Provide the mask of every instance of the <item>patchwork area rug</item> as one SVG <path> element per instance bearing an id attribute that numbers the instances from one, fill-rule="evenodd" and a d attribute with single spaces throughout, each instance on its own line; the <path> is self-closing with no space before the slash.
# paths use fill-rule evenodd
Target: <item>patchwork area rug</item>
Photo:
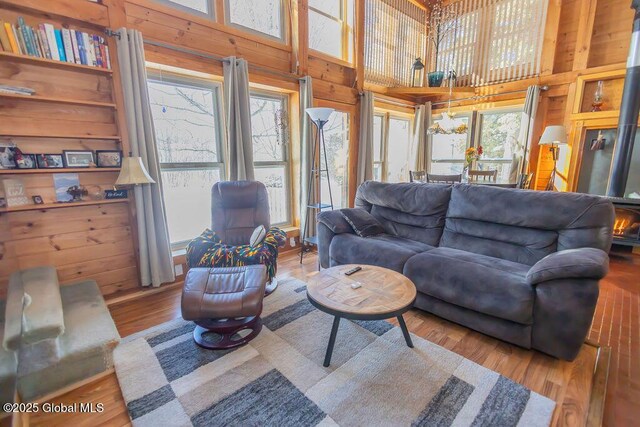
<path id="1" fill-rule="evenodd" d="M 305 283 L 294 279 L 282 280 L 276 292 L 265 299 L 262 333 L 247 345 L 233 350 L 215 351 L 202 349 L 193 342 L 192 335 L 194 325 L 181 319 L 169 322 L 126 338 L 114 352 L 116 373 L 134 426 L 315 426 L 548 426 L 556 403 L 496 373 L 426 340 L 413 336 L 414 350 L 406 346 L 400 329 L 384 321 L 366 322 L 341 321 L 330 368 L 324 368 L 322 364 L 333 318 L 315 308 L 307 301 Z"/>

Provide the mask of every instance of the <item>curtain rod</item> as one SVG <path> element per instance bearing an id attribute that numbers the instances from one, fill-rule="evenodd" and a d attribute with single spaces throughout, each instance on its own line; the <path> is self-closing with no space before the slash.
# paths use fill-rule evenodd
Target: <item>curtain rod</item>
<path id="1" fill-rule="evenodd" d="M 222 63 L 229 62 L 225 58 L 215 55 L 205 53 L 160 42 L 148 40 L 144 39 L 144 43 L 150 45 L 188 54 L 212 60 Z M 249 63 L 249 68 L 258 71 L 297 81 L 304 80 L 304 77 L 301 78 L 294 75 L 281 72 L 258 66 Z"/>
<path id="2" fill-rule="evenodd" d="M 523 89 L 519 90 L 516 90 L 499 93 L 490 94 L 482 95 L 475 95 L 471 97 L 455 99 L 451 99 L 450 103 L 455 103 L 470 100 L 478 100 L 486 98 L 511 94 L 520 93 L 526 93 L 529 89 Z M 432 102 L 432 107 L 438 105 L 445 105 L 449 103 L 449 100 L 445 100 L 447 101 Z M 541 91 L 545 91 L 549 90 L 549 86 L 544 85 L 540 89 Z"/>

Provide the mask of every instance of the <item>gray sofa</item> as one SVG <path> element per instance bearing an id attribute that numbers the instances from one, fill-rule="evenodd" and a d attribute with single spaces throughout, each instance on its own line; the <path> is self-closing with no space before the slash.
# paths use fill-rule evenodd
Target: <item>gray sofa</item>
<path id="1" fill-rule="evenodd" d="M 608 252 L 611 246 L 614 210 L 610 201 L 601 197 L 572 193 L 540 192 L 462 184 L 451 185 L 410 183 L 390 184 L 369 181 L 358 187 L 355 208 L 368 210 L 382 225 L 386 233 L 365 238 L 357 236 L 339 211 L 322 212 L 318 217 L 319 254 L 322 267 L 346 264 L 377 265 L 401 272 L 415 283 L 418 291 L 416 307 L 481 332 L 526 348 L 533 348 L 561 359 L 574 360 L 589 330 L 599 293 L 599 281 L 608 271 Z"/>

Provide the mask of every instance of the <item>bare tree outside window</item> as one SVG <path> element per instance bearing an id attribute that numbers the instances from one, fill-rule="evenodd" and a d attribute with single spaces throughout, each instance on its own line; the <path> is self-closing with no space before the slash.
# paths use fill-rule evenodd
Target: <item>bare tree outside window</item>
<path id="1" fill-rule="evenodd" d="M 247 28 L 280 39 L 284 38 L 283 29 L 282 4 L 282 0 L 227 0 L 227 6 L 228 22 L 232 24 Z"/>

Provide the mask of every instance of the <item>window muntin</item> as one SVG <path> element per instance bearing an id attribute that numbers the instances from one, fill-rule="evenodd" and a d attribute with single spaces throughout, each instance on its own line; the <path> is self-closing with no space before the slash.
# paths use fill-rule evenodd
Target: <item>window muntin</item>
<path id="1" fill-rule="evenodd" d="M 291 191 L 289 178 L 290 166 L 288 158 L 288 146 L 290 134 L 289 127 L 289 120 L 288 97 L 284 95 L 262 92 L 252 92 L 250 99 L 254 164 L 256 180 L 263 182 L 267 188 L 269 199 L 271 223 L 277 225 L 287 224 L 291 222 L 290 214 L 291 208 L 290 195 Z"/>
<path id="2" fill-rule="evenodd" d="M 216 83 L 181 76 L 159 77 L 152 74 L 148 83 L 150 102 L 154 124 L 163 185 L 163 198 L 165 203 L 170 239 L 174 248 L 180 248 L 210 226 L 210 194 L 211 186 L 225 175 L 222 152 L 222 123 L 220 115 L 220 86 Z"/>
<path id="3" fill-rule="evenodd" d="M 283 0 L 225 0 L 225 6 L 226 22 L 230 25 L 236 26 L 254 32 L 276 38 L 280 40 L 284 40 L 285 34 Z"/>
<path id="4" fill-rule="evenodd" d="M 335 208 L 345 208 L 349 207 L 348 187 L 348 172 L 350 133 L 350 113 L 337 111 L 333 112 L 324 128 L 325 145 L 326 149 L 330 182 L 331 188 L 332 199 Z M 326 174 L 323 173 L 322 186 L 321 191 L 322 203 L 330 203 L 328 183 L 326 178 Z M 324 169 L 324 153 L 321 153 L 321 164 Z"/>
<path id="5" fill-rule="evenodd" d="M 353 0 L 309 0 L 309 48 L 316 51 L 350 62 L 353 60 L 353 32 L 354 4 Z"/>

